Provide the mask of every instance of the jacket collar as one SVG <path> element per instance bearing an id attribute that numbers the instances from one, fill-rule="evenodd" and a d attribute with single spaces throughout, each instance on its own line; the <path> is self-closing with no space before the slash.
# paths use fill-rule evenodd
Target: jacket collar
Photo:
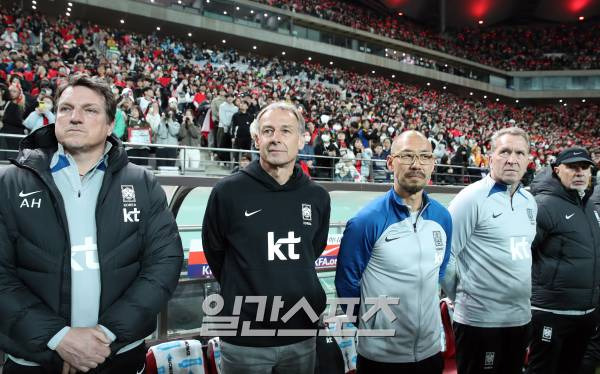
<path id="1" fill-rule="evenodd" d="M 36 130 L 27 136 L 21 141 L 17 158 L 10 161 L 19 166 L 26 166 L 34 169 L 40 172 L 48 172 L 50 169 L 50 162 L 54 153 L 58 151 L 58 142 L 55 135 L 55 125 L 47 125 Z M 121 169 L 128 164 L 128 160 L 127 155 L 120 140 L 113 135 L 107 137 L 107 142 L 111 144 L 110 149 L 108 152 L 107 171 L 113 173 Z"/>

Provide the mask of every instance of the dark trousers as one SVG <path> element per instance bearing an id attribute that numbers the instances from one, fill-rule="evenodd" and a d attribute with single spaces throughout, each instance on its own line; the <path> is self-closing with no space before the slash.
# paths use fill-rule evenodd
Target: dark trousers
<path id="1" fill-rule="evenodd" d="M 538 373 L 549 374 L 577 373 L 581 364 L 585 351 L 591 336 L 594 332 L 595 318 L 593 313 L 582 316 L 570 316 L 560 315 L 548 312 L 532 310 L 532 338 L 530 346 L 528 369 L 527 373 L 532 374 Z"/>
<path id="2" fill-rule="evenodd" d="M 157 157 L 156 163 L 157 167 L 164 166 L 175 166 L 177 155 L 177 148 L 156 148 L 156 159 Z"/>
<path id="3" fill-rule="evenodd" d="M 360 355 L 357 358 L 357 374 L 394 374 L 398 373 L 403 374 L 442 374 L 444 367 L 444 361 L 441 353 L 438 353 L 422 361 L 411 363 L 387 363 L 372 361 Z"/>
<path id="4" fill-rule="evenodd" d="M 252 142 L 251 138 L 236 138 L 233 147 L 236 149 L 246 150 L 250 150 L 252 146 Z M 235 155 L 235 160 L 239 162 L 242 152 L 237 152 L 233 155 Z"/>
<path id="5" fill-rule="evenodd" d="M 129 158 L 129 161 L 137 165 L 148 165 L 148 160 L 150 152 L 148 149 L 141 149 L 133 148 L 135 149 L 131 149 L 127 150 L 127 154 Z"/>
<path id="6" fill-rule="evenodd" d="M 219 127 L 217 131 L 217 148 L 231 148 L 232 144 L 231 143 L 231 138 L 228 132 L 226 132 L 223 127 Z M 230 156 L 231 152 L 227 151 L 219 151 L 218 153 L 219 161 L 230 162 Z"/>
<path id="7" fill-rule="evenodd" d="M 596 368 L 600 366 L 600 327 L 597 320 L 597 324 L 594 330 L 594 332 L 588 343 L 582 362 L 579 374 L 595 374 Z M 596 320 L 599 317 L 600 311 L 596 310 Z"/>
<path id="8" fill-rule="evenodd" d="M 145 373 L 146 344 L 142 343 L 137 347 L 116 356 L 107 361 L 97 368 L 89 371 L 87 373 L 100 374 L 128 374 Z M 39 366 L 24 366 L 16 363 L 9 359 L 7 359 L 4 365 L 2 373 L 5 374 L 60 374 L 60 371 L 56 372 L 50 371 Z"/>
<path id="9" fill-rule="evenodd" d="M 458 374 L 521 374 L 524 363 L 530 328 L 529 324 L 517 327 L 491 328 L 474 327 L 454 322 L 454 329 L 456 344 L 456 359 Z"/>

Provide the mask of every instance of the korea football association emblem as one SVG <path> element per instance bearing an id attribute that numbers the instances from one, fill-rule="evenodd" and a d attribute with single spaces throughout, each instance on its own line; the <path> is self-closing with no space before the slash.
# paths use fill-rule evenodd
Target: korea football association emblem
<path id="1" fill-rule="evenodd" d="M 303 223 L 306 225 L 311 225 L 312 219 L 312 211 L 311 204 L 302 204 L 302 211 L 301 209 Z"/>

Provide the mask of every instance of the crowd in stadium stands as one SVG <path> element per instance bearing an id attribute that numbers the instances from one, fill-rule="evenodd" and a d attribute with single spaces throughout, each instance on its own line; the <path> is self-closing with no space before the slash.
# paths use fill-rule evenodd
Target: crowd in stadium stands
<path id="1" fill-rule="evenodd" d="M 446 36 L 441 36 L 437 30 L 423 26 L 393 13 L 387 15 L 381 14 L 354 3 L 343 1 L 299 0 L 254 0 L 261 3 L 317 17 L 344 25 L 442 52 L 505 70 L 555 70 L 570 69 L 579 70 L 600 68 L 600 47 L 596 41 L 600 36 L 600 25 L 597 21 L 573 24 L 548 24 L 513 26 L 471 27 L 458 31 L 448 31 Z"/>
<path id="2" fill-rule="evenodd" d="M 123 30 L 110 29 L 76 20 L 62 18 L 51 24 L 41 13 L 23 14 L 18 10 L 2 9 L 0 75 L 2 133 L 24 134 L 54 121 L 52 98 L 57 86 L 71 74 L 86 73 L 102 77 L 110 83 L 119 99 L 114 132 L 123 140 L 142 144 L 128 147 L 129 154 L 139 163 L 146 163 L 151 151 L 144 143 L 251 149 L 249 125 L 260 108 L 275 100 L 286 100 L 302 107 L 308 126 L 301 164 L 313 177 L 331 178 L 342 181 L 387 181 L 390 177 L 385 168 L 385 160 L 390 151 L 391 139 L 406 129 L 419 129 L 435 143 L 435 154 L 438 165 L 435 183 L 464 183 L 481 177 L 480 171 L 467 171 L 466 166 L 486 167 L 490 136 L 497 129 L 512 125 L 523 127 L 532 137 L 530 173 L 551 161 L 566 146 L 579 145 L 594 149 L 600 145 L 599 106 L 593 103 L 561 105 L 516 106 L 500 102 L 465 99 L 448 92 L 406 84 L 381 77 L 362 75 L 332 67 L 242 54 L 232 49 L 219 49 L 172 39 L 168 36 L 142 35 Z M 159 166 L 175 166 L 176 148 L 159 148 L 156 152 Z M 186 163 L 193 168 L 199 161 L 200 153 L 186 153 Z M 15 140 L 0 137 L 0 148 L 16 148 Z M 213 155 L 222 163 L 230 160 L 230 152 L 219 152 Z M 316 157 L 321 155 L 340 157 L 336 160 Z M 39 40 L 40 30 L 44 30 L 43 40 Z M 468 180 L 458 175 L 472 174 Z"/>

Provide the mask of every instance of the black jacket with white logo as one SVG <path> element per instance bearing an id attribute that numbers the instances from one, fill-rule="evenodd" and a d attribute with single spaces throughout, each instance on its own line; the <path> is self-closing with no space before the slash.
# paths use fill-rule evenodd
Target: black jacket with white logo
<path id="1" fill-rule="evenodd" d="M 220 181 L 212 190 L 204 216 L 202 238 L 205 255 L 215 278 L 219 281 L 224 302 L 222 316 L 234 316 L 233 309 L 236 296 L 268 296 L 263 322 L 256 322 L 259 304 L 243 301 L 237 333 L 234 337 L 221 336 L 224 341 L 243 346 L 282 346 L 303 340 L 307 337 L 241 337 L 242 321 L 251 321 L 251 329 L 315 329 L 318 321 L 312 321 L 306 311 L 301 309 L 285 322 L 281 319 L 304 296 L 317 316 L 325 309 L 326 297 L 315 271 L 315 261 L 326 247 L 330 213 L 330 199 L 328 193 L 320 186 L 308 179 L 299 167 L 295 167 L 291 178 L 285 185 L 280 185 L 262 169 L 258 161 L 254 161 L 241 171 Z M 276 321 L 271 323 L 273 299 L 279 296 L 284 304 L 277 314 Z"/>
<path id="2" fill-rule="evenodd" d="M 583 311 L 598 307 L 600 291 L 600 202 L 598 198 L 598 191 L 588 190 L 582 200 L 575 190 L 567 190 L 549 167 L 536 176 L 530 188 L 538 204 L 537 225 L 537 234 L 532 245 L 533 256 L 532 281 L 532 306 L 546 309 Z"/>
<path id="3" fill-rule="evenodd" d="M 53 125 L 49 125 L 34 132 L 23 140 L 19 154 L 13 165 L 0 171 L 0 285 L 0 349 L 17 357 L 39 363 L 55 372 L 61 372 L 62 362 L 58 354 L 46 347 L 49 340 L 62 328 L 70 325 L 71 301 L 71 247 L 64 204 L 49 169 L 50 159 L 58 147 Z M 156 328 L 156 316 L 171 296 L 177 284 L 182 264 L 182 247 L 174 217 L 168 209 L 165 194 L 153 175 L 144 169 L 128 162 L 126 154 L 120 141 L 111 136 L 108 140 L 113 146 L 108 154 L 108 163 L 96 206 L 97 246 L 101 277 L 101 296 L 98 323 L 112 331 L 117 337 L 110 347 L 112 354 L 128 344 L 148 336 Z M 125 219 L 124 200 L 130 205 L 132 198 L 139 213 L 136 219 Z M 133 186 L 134 198 L 130 187 L 124 194 L 122 186 Z M 24 205 L 23 199 L 31 199 Z"/>

